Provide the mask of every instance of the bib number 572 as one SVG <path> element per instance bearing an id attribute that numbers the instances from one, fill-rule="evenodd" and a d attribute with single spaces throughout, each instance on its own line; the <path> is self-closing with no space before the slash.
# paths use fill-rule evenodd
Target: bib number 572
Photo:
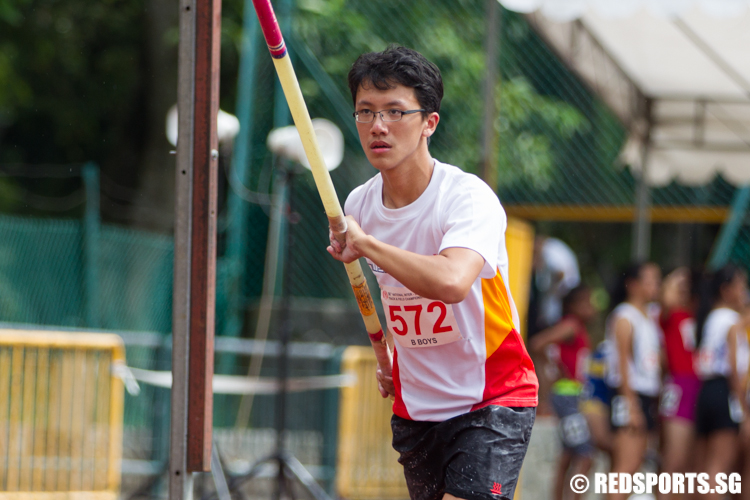
<path id="1" fill-rule="evenodd" d="M 414 334 L 421 335 L 421 317 L 423 309 L 423 304 L 409 305 L 408 306 L 390 305 L 389 310 L 390 321 L 392 322 L 394 334 L 404 336 L 408 334 L 410 325 L 414 324 Z M 443 324 L 447 314 L 447 309 L 445 304 L 439 301 L 427 303 L 426 312 L 430 314 L 438 313 L 432 325 L 432 333 L 437 334 L 453 331 L 452 326 Z M 403 314 L 407 314 L 414 321 L 408 323 Z M 396 323 L 400 323 L 400 327 L 396 326 Z"/>

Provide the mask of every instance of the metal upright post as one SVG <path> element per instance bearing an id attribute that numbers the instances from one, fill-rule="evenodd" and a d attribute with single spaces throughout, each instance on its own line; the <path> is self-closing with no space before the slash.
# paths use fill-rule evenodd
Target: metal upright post
<path id="1" fill-rule="evenodd" d="M 190 298 L 190 313 L 189 320 L 190 336 L 188 384 L 187 469 L 191 472 L 207 472 L 211 470 L 213 394 L 212 384 L 214 357 L 217 213 L 218 161 L 218 146 L 217 123 L 219 92 L 219 73 L 221 10 L 221 0 L 197 0 L 195 13 L 194 106 L 193 164 L 191 245 Z"/>
<path id="2" fill-rule="evenodd" d="M 173 380 L 171 395 L 169 492 L 170 500 L 192 500 L 194 475 L 187 470 L 186 462 L 187 446 L 188 362 L 190 331 L 189 325 L 190 309 L 190 281 L 192 205 L 194 109 L 193 105 L 195 89 L 194 72 L 195 44 L 195 20 L 196 0 L 180 0 L 178 63 L 178 137 L 176 161 L 174 258 L 172 344 L 172 368 Z"/>
<path id="3" fill-rule="evenodd" d="M 221 0 L 180 0 L 180 33 L 178 74 L 178 109 L 179 113 L 176 178 L 174 285 L 173 300 L 173 372 L 170 456 L 170 499 L 191 500 L 194 471 L 210 471 L 211 456 L 213 348 L 214 327 L 218 143 L 217 132 Z"/>
<path id="4" fill-rule="evenodd" d="M 651 144 L 652 117 L 651 112 L 652 103 L 651 99 L 645 99 L 645 110 L 646 128 L 642 140 L 641 165 L 640 174 L 637 179 L 636 198 L 634 218 L 631 257 L 633 261 L 645 261 L 649 259 L 650 253 L 651 219 L 651 191 L 648 182 L 648 167 Z"/>
<path id="5" fill-rule="evenodd" d="M 100 184 L 99 169 L 96 164 L 89 162 L 84 165 L 82 173 L 86 194 L 84 237 L 86 297 L 86 326 L 90 328 L 101 328 L 100 300 L 99 254 L 100 242 Z"/>

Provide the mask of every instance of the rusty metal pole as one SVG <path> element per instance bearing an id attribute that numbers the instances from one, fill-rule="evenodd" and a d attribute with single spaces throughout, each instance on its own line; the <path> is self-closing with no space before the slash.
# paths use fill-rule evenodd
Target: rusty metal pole
<path id="1" fill-rule="evenodd" d="M 210 472 L 211 463 L 213 393 L 212 388 L 215 312 L 218 152 L 217 123 L 219 92 L 219 68 L 221 16 L 221 0 L 197 0 L 195 18 L 195 49 L 194 72 L 195 89 L 194 106 L 192 219 L 191 242 L 190 330 L 187 440 L 187 470 L 191 472 Z"/>
<path id="2" fill-rule="evenodd" d="M 189 500 L 192 496 L 192 472 L 210 471 L 211 455 L 213 349 L 214 341 L 218 141 L 216 128 L 218 108 L 220 22 L 221 0 L 180 0 L 180 27 L 178 95 L 179 114 L 176 179 L 174 284 L 173 301 L 173 374 L 170 461 L 170 498 L 174 500 Z"/>

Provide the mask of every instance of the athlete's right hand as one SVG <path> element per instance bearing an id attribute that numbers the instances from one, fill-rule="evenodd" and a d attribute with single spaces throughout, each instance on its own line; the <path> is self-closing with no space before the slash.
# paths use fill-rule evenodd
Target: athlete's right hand
<path id="1" fill-rule="evenodd" d="M 390 396 L 395 396 L 395 387 L 393 383 L 392 375 L 387 375 L 383 374 L 379 366 L 376 371 L 376 377 L 378 384 L 378 388 L 383 398 L 387 398 Z"/>
<path id="2" fill-rule="evenodd" d="M 346 219 L 348 228 L 346 234 L 346 242 L 344 246 L 334 237 L 333 233 L 329 228 L 329 238 L 330 244 L 327 248 L 328 252 L 337 260 L 341 261 L 347 264 L 364 256 L 360 249 L 360 245 L 368 236 L 359 226 L 352 216 L 347 216 Z"/>

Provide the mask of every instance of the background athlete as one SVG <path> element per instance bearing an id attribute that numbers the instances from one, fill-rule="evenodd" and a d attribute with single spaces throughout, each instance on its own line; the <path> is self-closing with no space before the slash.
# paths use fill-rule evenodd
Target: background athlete
<path id="1" fill-rule="evenodd" d="M 384 52 L 363 54 L 354 64 L 348 76 L 360 140 L 367 158 L 380 173 L 351 193 L 345 205 L 349 225 L 345 249 L 333 240 L 328 250 L 335 259 L 349 262 L 364 256 L 378 279 L 389 329 L 396 339 L 392 380 L 386 373 L 378 375 L 382 395 L 395 394 L 392 423 L 394 448 L 398 451 L 412 499 L 469 498 L 512 498 L 534 421 L 538 384 L 532 364 L 518 332 L 518 318 L 508 285 L 508 261 L 504 237 L 507 218 L 494 192 L 479 178 L 431 158 L 427 142 L 438 126 L 443 87 L 439 69 L 414 50 L 392 46 Z"/>
<path id="2" fill-rule="evenodd" d="M 553 500 L 562 500 L 571 477 L 580 474 L 587 475 L 592 464 L 594 449 L 588 424 L 586 418 L 580 411 L 581 395 L 587 379 L 587 365 L 589 365 L 590 341 L 587 325 L 595 316 L 596 310 L 591 301 L 591 291 L 586 285 L 578 285 L 567 293 L 562 301 L 562 318 L 558 323 L 537 333 L 529 342 L 530 350 L 538 352 L 546 352 L 549 361 L 554 363 L 557 376 L 551 388 L 550 401 L 559 421 L 559 435 L 562 441 L 563 449 L 558 461 Z M 573 492 L 573 499 L 583 498 L 581 492 Z"/>

